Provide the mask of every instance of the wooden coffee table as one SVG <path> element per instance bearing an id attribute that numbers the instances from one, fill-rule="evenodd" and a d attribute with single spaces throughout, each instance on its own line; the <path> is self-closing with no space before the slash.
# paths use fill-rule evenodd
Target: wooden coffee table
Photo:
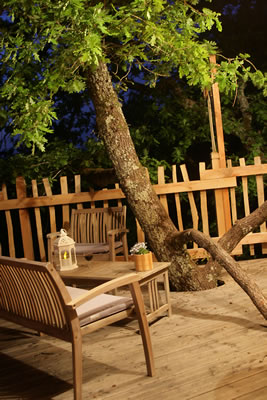
<path id="1" fill-rule="evenodd" d="M 167 313 L 171 317 L 171 307 L 169 290 L 168 269 L 170 262 L 153 262 L 153 269 L 145 272 L 136 272 L 134 262 L 119 261 L 115 262 L 111 261 L 82 261 L 77 269 L 69 271 L 59 271 L 60 275 L 65 283 L 68 284 L 80 286 L 85 286 L 89 288 L 94 287 L 104 282 L 121 276 L 130 273 L 136 273 L 140 279 L 139 280 L 140 286 L 147 286 L 148 292 L 148 309 L 147 318 L 149 322 Z M 163 285 L 165 298 L 166 299 L 162 299 L 159 293 L 159 285 Z"/>

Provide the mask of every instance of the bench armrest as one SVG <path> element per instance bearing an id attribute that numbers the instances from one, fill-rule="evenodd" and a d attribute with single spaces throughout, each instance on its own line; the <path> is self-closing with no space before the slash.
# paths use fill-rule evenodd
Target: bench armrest
<path id="1" fill-rule="evenodd" d="M 129 231 L 130 230 L 125 228 L 122 228 L 118 229 L 114 229 L 110 230 L 107 232 L 108 236 L 115 236 L 116 234 L 123 233 L 128 233 Z"/>
<path id="2" fill-rule="evenodd" d="M 130 285 L 131 283 L 139 281 L 140 277 L 136 274 L 135 273 L 132 273 L 116 278 L 102 284 L 90 290 L 85 294 L 66 304 L 67 308 L 74 309 L 91 299 L 99 295 L 110 291 L 117 288 L 122 287 L 120 286 Z"/>
<path id="3" fill-rule="evenodd" d="M 124 256 L 126 261 L 128 261 L 128 249 L 127 238 L 127 234 L 129 231 L 128 229 L 124 228 L 119 228 L 117 229 L 113 229 L 108 231 L 107 234 L 109 247 L 110 255 L 110 259 L 111 261 L 115 261 L 116 254 L 115 247 L 115 237 L 117 234 L 121 234 L 121 238 L 120 240 L 122 241 L 123 249 Z"/>
<path id="4" fill-rule="evenodd" d="M 46 237 L 49 239 L 54 239 L 60 234 L 59 230 L 58 232 L 52 232 L 47 234 Z"/>

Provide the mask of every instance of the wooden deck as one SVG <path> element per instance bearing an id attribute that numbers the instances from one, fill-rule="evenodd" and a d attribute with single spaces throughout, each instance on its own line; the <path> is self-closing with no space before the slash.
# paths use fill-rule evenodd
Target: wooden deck
<path id="1" fill-rule="evenodd" d="M 156 378 L 145 377 L 146 372 L 140 335 L 135 332 L 136 325 L 132 323 L 125 326 L 112 326 L 86 336 L 84 342 L 84 360 L 83 399 L 114 400 L 152 400 L 156 399 L 173 400 L 267 400 L 267 323 L 255 308 L 248 297 L 231 278 L 225 277 L 226 284 L 210 291 L 191 293 L 171 293 L 174 315 L 170 318 L 162 318 L 151 326 L 151 330 L 157 373 Z M 71 351 L 69 344 L 49 337 L 39 337 L 17 326 L 0 320 L 0 399 L 41 400 L 73 400 L 72 382 Z M 253 276 L 267 296 L 267 258 L 240 263 Z"/>

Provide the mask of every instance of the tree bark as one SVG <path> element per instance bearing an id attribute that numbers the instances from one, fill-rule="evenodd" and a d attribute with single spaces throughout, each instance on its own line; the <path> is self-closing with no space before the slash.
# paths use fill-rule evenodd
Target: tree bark
<path id="1" fill-rule="evenodd" d="M 98 68 L 87 71 L 87 82 L 89 91 L 95 108 L 98 131 L 99 135 L 104 142 L 106 148 L 113 165 L 121 187 L 127 199 L 127 201 L 145 234 L 149 246 L 156 256 L 158 260 L 165 261 L 171 261 L 170 274 L 170 278 L 171 286 L 177 290 L 199 290 L 214 287 L 210 274 L 208 279 L 205 273 L 197 267 L 183 247 L 174 248 L 171 242 L 173 235 L 177 233 L 177 230 L 161 204 L 147 176 L 145 169 L 140 163 L 131 138 L 128 126 L 125 119 L 116 93 L 114 90 L 109 72 L 105 63 L 100 62 Z"/>
<path id="2" fill-rule="evenodd" d="M 261 206 L 249 215 L 237 221 L 232 228 L 221 237 L 218 242 L 229 254 L 245 236 L 263 223 L 267 220 L 267 199 Z"/>
<path id="3" fill-rule="evenodd" d="M 232 228 L 228 231 L 219 239 L 218 244 L 225 250 L 230 254 L 241 240 L 249 233 L 251 232 L 267 220 L 267 200 L 261 206 L 249 215 L 237 221 Z M 212 260 L 207 263 L 205 267 L 208 272 L 211 268 L 214 274 L 216 274 L 218 278 L 220 276 L 222 266 L 217 262 Z"/>

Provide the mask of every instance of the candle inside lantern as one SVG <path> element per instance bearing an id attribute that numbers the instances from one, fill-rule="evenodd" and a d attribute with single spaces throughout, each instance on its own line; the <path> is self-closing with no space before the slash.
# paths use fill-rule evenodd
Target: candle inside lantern
<path id="1" fill-rule="evenodd" d="M 62 266 L 68 266 L 69 264 L 69 254 L 66 250 L 63 254 L 62 261 Z"/>

